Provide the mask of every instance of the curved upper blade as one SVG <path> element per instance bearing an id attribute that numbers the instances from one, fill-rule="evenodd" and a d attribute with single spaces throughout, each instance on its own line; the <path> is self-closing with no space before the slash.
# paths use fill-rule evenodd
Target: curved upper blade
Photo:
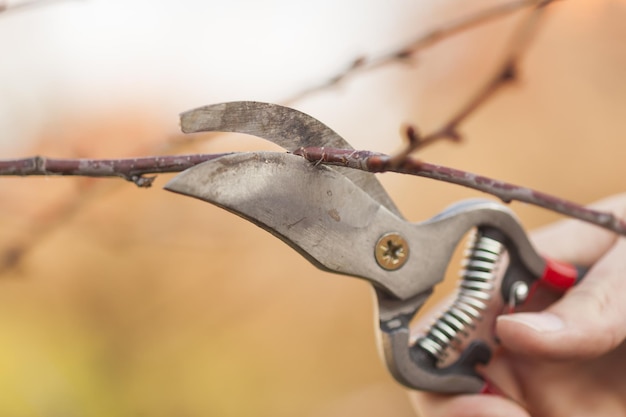
<path id="1" fill-rule="evenodd" d="M 342 137 L 320 121 L 295 109 L 274 104 L 250 101 L 238 101 L 205 106 L 185 112 L 181 114 L 181 129 L 186 133 L 203 132 L 207 131 L 244 133 L 260 137 L 275 143 L 289 151 L 293 151 L 301 147 L 329 147 L 345 149 L 353 149 Z M 340 172 L 364 190 L 380 203 L 392 212 L 401 217 L 399 211 L 375 176 L 371 173 L 343 167 L 334 167 Z"/>
<path id="2" fill-rule="evenodd" d="M 415 278 L 420 267 L 419 256 L 414 256 L 398 271 L 386 271 L 377 264 L 374 253 L 378 239 L 390 231 L 403 230 L 412 240 L 417 232 L 341 174 L 325 166 L 316 166 L 301 157 L 286 153 L 266 152 L 233 154 L 200 164 L 183 172 L 166 184 L 165 189 L 206 201 L 226 209 L 256 224 L 286 242 L 319 268 L 333 272 L 366 278 L 395 295 L 402 298 L 414 295 L 416 290 L 422 290 L 432 284 Z"/>

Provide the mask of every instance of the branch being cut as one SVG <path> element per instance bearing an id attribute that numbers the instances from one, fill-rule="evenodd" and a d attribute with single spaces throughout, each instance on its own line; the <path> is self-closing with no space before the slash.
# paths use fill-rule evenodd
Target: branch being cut
<path id="1" fill-rule="evenodd" d="M 393 162 L 391 156 L 375 152 L 328 148 L 310 148 L 298 149 L 294 154 L 301 156 L 312 162 L 333 165 L 338 165 L 371 172 L 395 172 L 425 177 L 464 186 L 496 196 L 505 202 L 518 201 L 545 208 L 552 211 L 597 225 L 622 235 L 626 235 L 626 222 L 609 213 L 592 210 L 571 202 L 538 191 L 456 169 L 424 162 L 408 156 L 399 164 Z M 227 154 L 196 154 L 192 155 L 158 156 L 138 158 L 114 159 L 56 159 L 37 156 L 29 158 L 6 160 L 0 160 L 0 176 L 30 176 L 65 175 L 96 177 L 115 177 L 134 182 L 138 187 L 150 187 L 155 177 L 145 177 L 151 174 L 179 172 L 203 162 L 218 158 Z"/>
<path id="2" fill-rule="evenodd" d="M 455 184 L 481 191 L 497 197 L 506 203 L 517 201 L 537 206 L 574 218 L 588 222 L 612 231 L 621 235 L 626 235 L 626 222 L 610 213 L 589 209 L 574 203 L 539 191 L 478 175 L 465 171 L 424 162 L 408 156 L 401 161 L 394 161 L 392 156 L 375 152 L 312 147 L 298 149 L 294 154 L 299 155 L 312 162 L 349 167 L 370 172 L 394 172 L 419 176 Z"/>

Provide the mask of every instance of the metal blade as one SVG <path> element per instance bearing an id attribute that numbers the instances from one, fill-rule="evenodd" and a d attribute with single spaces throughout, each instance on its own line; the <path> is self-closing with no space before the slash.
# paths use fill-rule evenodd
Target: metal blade
<path id="1" fill-rule="evenodd" d="M 232 212 L 256 224 L 286 242 L 319 268 L 333 272 L 365 278 L 402 299 L 413 294 L 421 287 L 427 287 L 430 283 L 415 281 L 419 266 L 419 256 L 414 256 L 399 270 L 389 271 L 382 268 L 376 261 L 374 253 L 379 238 L 390 231 L 403 231 L 414 240 L 417 232 L 404 221 L 396 216 L 341 174 L 327 167 L 313 165 L 301 157 L 286 153 L 263 152 L 233 154 L 200 164 L 185 171 L 166 184 L 165 189 L 209 202 Z"/>
<path id="2" fill-rule="evenodd" d="M 185 112 L 181 114 L 181 129 L 186 133 L 213 131 L 218 132 L 236 132 L 250 134 L 270 141 L 292 152 L 301 147 L 329 147 L 345 149 L 353 149 L 342 137 L 320 121 L 306 114 L 294 109 L 274 104 L 250 101 L 238 101 L 205 106 Z M 400 218 L 401 214 L 374 174 L 345 167 L 334 167 L 339 171 L 364 190 L 377 201 Z"/>

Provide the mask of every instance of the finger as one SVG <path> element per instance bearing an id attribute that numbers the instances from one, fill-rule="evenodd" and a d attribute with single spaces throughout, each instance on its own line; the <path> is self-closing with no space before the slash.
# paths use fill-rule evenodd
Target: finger
<path id="1" fill-rule="evenodd" d="M 458 395 L 454 396 L 438 395 L 426 393 L 413 392 L 411 395 L 411 400 L 420 417 L 531 417 L 523 408 L 511 401 L 501 397 L 493 395 Z"/>
<path id="2" fill-rule="evenodd" d="M 626 295 L 626 239 L 621 238 L 613 246 L 589 271 L 584 280 L 577 286 L 572 289 L 562 298 L 541 313 L 519 313 L 498 317 L 496 331 L 503 345 L 508 349 L 515 352 L 553 359 L 591 358 L 608 352 L 620 345 L 626 336 L 626 303 L 624 299 Z"/>

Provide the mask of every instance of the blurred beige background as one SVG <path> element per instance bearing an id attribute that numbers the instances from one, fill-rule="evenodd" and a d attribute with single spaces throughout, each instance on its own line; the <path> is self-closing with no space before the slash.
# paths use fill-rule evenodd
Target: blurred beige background
<path id="1" fill-rule="evenodd" d="M 21 416 L 208 416 L 412 416 L 405 390 L 389 377 L 376 352 L 371 291 L 365 282 L 318 271 L 287 246 L 256 227 L 214 207 L 160 190 L 170 176 L 162 175 L 148 191 L 116 179 L 44 178 L 0 178 L 0 247 L 3 260 L 0 287 L 0 415 Z M 407 5 L 402 2 L 345 3 L 341 8 L 330 3 L 240 1 L 239 9 L 219 2 L 184 2 L 184 6 L 130 2 L 64 2 L 0 17 L 3 58 L 0 80 L 4 158 L 40 154 L 58 157 L 117 157 L 168 153 L 211 152 L 268 148 L 262 141 L 229 135 L 199 136 L 190 141 L 177 134 L 177 113 L 204 104 L 235 99 L 279 101 L 296 91 L 327 78 L 361 53 L 375 54 L 470 12 L 466 1 L 454 0 Z M 583 203 L 625 190 L 626 41 L 626 2 L 569 0 L 555 4 L 522 66 L 522 81 L 498 95 L 462 128 L 467 140 L 460 145 L 438 144 L 419 154 L 426 160 L 525 185 Z M 395 65 L 367 74 L 293 104 L 331 126 L 357 147 L 389 152 L 400 146 L 399 127 L 408 121 L 427 131 L 437 126 L 488 76 L 518 18 L 519 14 L 451 39 L 421 54 L 416 66 Z M 476 192 L 428 180 L 384 173 L 380 178 L 409 220 L 424 220 L 461 198 L 483 196 Z M 511 205 L 529 230 L 560 218 L 544 210 L 515 203 Z M 499 2 L 474 1 L 473 11 Z M 240 44 L 267 35 L 266 44 Z M 228 27 L 238 34 L 229 47 Z M 91 20 L 108 11 L 105 20 Z M 443 290 L 455 286 L 452 278 Z"/>

